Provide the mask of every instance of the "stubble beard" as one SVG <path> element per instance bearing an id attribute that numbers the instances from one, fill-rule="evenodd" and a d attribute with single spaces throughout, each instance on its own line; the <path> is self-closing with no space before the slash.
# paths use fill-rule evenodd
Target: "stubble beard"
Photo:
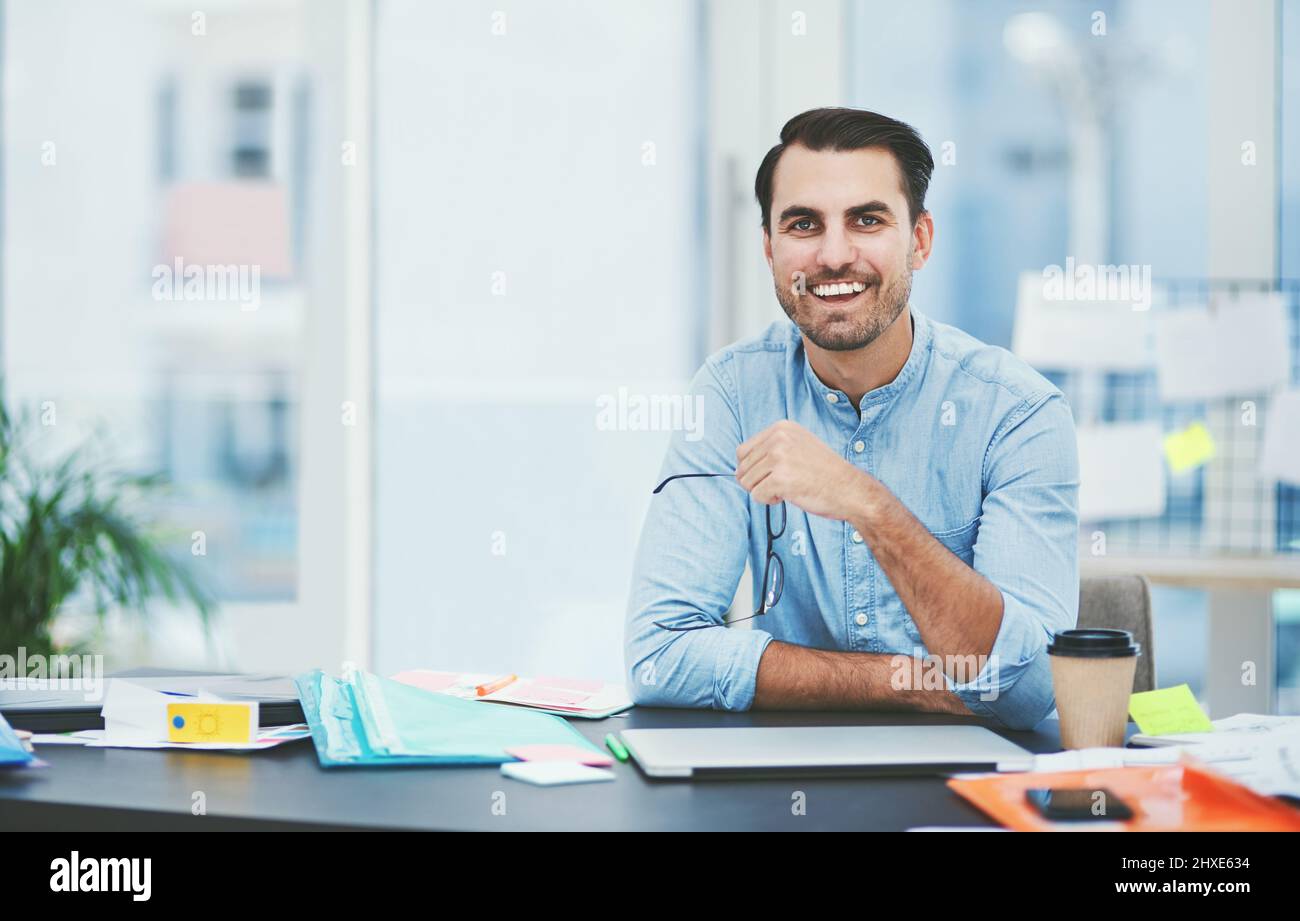
<path id="1" fill-rule="evenodd" d="M 871 281 L 865 295 L 875 292 L 875 296 L 858 309 L 858 315 L 854 317 L 825 316 L 819 322 L 808 315 L 814 312 L 825 314 L 826 308 L 813 302 L 812 284 L 806 285 L 806 293 L 801 295 L 778 281 L 775 285 L 776 296 L 786 314 L 813 344 L 828 351 L 849 351 L 863 348 L 873 342 L 895 322 L 908 302 L 912 283 L 912 271 L 906 268 L 883 290 L 878 277 Z M 810 309 L 799 311 L 800 303 L 806 303 Z"/>

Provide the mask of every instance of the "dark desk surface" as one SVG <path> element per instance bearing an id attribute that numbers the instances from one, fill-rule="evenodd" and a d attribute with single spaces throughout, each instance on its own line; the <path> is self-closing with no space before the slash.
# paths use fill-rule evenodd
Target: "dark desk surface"
<path id="1" fill-rule="evenodd" d="M 988 819 L 947 788 L 942 777 L 890 777 L 859 779 L 771 779 L 736 781 L 648 781 L 632 763 L 615 764 L 616 782 L 547 788 L 536 787 L 502 777 L 497 766 L 321 769 L 312 742 L 305 740 L 262 752 L 238 753 L 112 749 L 48 745 L 37 748 L 51 768 L 0 773 L 0 830 L 298 829 L 355 828 L 454 830 L 899 830 L 925 825 L 988 826 Z M 572 724 L 599 745 L 606 733 L 624 728 L 722 726 L 872 725 L 989 723 L 969 717 L 908 714 L 762 712 L 737 713 L 638 708 L 623 716 L 598 721 L 572 720 Z M 1056 721 L 1048 719 L 1032 732 L 1000 732 L 1034 753 L 1060 750 Z M 206 796 L 206 817 L 191 816 L 191 805 L 198 790 Z M 806 794 L 806 815 L 792 815 L 793 792 Z M 504 815 L 493 813 L 504 792 Z"/>

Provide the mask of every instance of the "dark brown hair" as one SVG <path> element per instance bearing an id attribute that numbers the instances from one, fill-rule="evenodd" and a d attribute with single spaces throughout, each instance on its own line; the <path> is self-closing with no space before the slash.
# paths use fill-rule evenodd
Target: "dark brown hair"
<path id="1" fill-rule="evenodd" d="M 903 178 L 903 191 L 909 206 L 909 217 L 913 224 L 925 209 L 924 201 L 933 169 L 933 159 L 927 144 L 911 126 L 878 113 L 857 109 L 832 107 L 809 110 L 790 119 L 781 130 L 779 143 L 768 151 L 760 166 L 755 179 L 755 194 L 761 209 L 762 226 L 769 231 L 775 170 L 781 156 L 787 147 L 798 144 L 814 151 L 847 151 L 882 147 L 892 152 Z"/>

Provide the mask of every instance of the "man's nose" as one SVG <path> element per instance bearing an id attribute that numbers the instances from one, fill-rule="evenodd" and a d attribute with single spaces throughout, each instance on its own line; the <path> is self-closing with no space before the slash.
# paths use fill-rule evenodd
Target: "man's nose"
<path id="1" fill-rule="evenodd" d="M 848 236 L 842 229 L 831 229 L 824 234 L 818 252 L 818 264 L 834 271 L 845 269 L 853 264 L 856 260 L 856 250 Z"/>

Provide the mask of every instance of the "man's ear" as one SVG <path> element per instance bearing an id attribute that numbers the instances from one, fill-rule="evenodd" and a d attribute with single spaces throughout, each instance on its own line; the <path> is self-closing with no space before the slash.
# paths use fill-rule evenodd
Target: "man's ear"
<path id="1" fill-rule="evenodd" d="M 934 224 L 930 212 L 924 211 L 918 217 L 913 229 L 912 251 L 910 265 L 911 270 L 918 270 L 924 267 L 932 252 L 934 236 Z"/>
<path id="2" fill-rule="evenodd" d="M 763 247 L 764 255 L 770 270 L 774 270 L 770 234 L 768 229 L 765 225 L 763 228 Z"/>

